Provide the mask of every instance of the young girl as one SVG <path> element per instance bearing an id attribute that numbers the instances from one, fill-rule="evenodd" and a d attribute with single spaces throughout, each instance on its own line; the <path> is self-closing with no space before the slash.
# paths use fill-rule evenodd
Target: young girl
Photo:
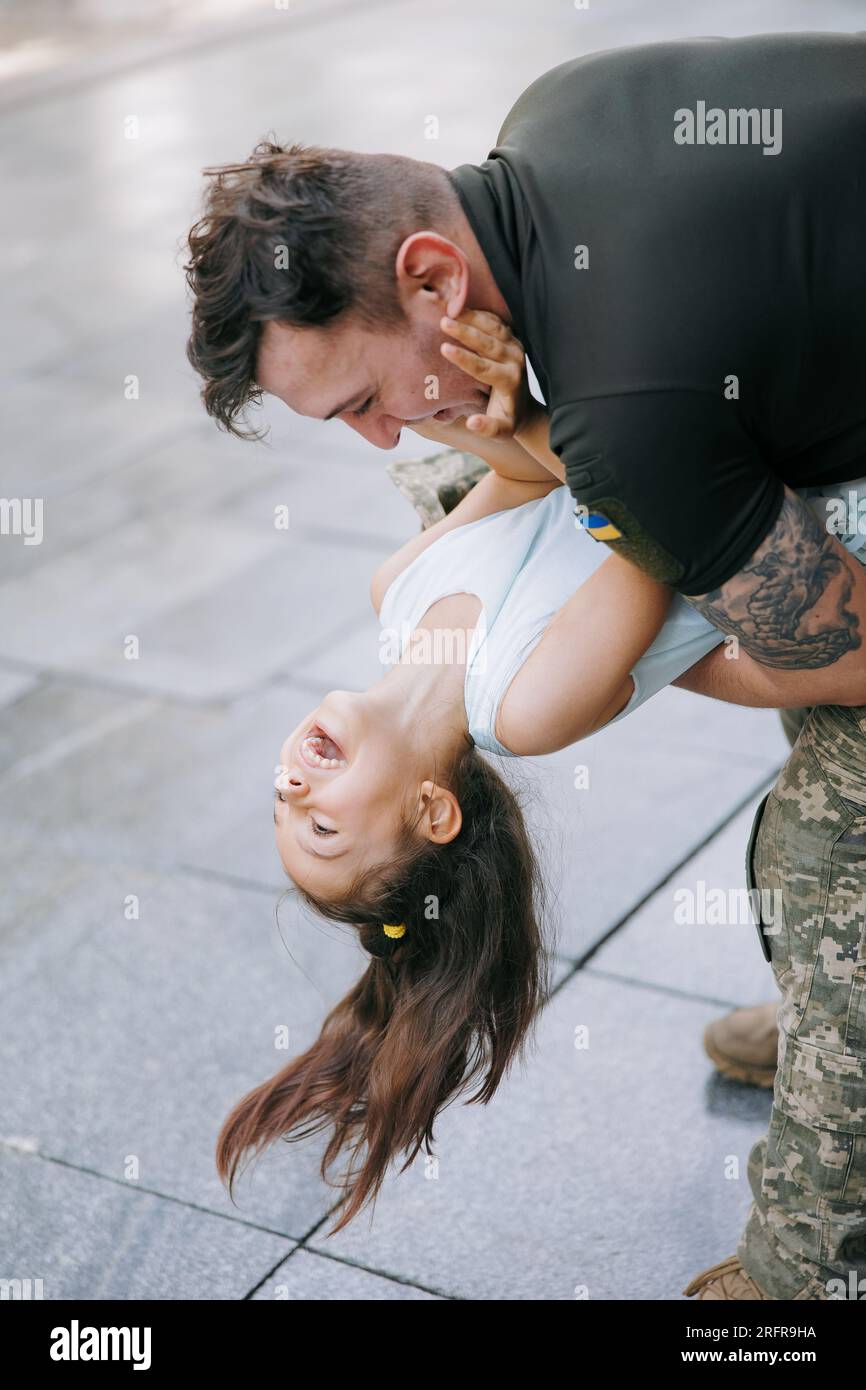
<path id="1" fill-rule="evenodd" d="M 683 599 L 584 533 L 568 490 L 512 439 L 486 439 L 469 424 L 439 427 L 426 421 L 417 432 L 473 450 L 492 468 L 449 515 L 410 541 L 375 572 L 370 590 L 391 668 L 366 692 L 331 691 L 287 736 L 280 753 L 274 816 L 279 857 L 303 900 L 328 919 L 353 925 L 372 960 L 359 981 L 329 1014 L 314 1045 L 237 1103 L 219 1135 L 216 1164 L 231 1189 L 241 1158 L 281 1137 L 292 1140 L 329 1129 L 322 1176 L 341 1154 L 349 1155 L 336 1233 L 378 1192 L 391 1160 L 405 1153 L 404 1169 L 431 1140 L 439 1110 L 481 1078 L 474 1100 L 486 1103 L 523 1049 L 548 994 L 552 946 L 542 929 L 543 894 L 539 871 L 515 795 L 481 751 L 508 756 L 542 755 L 568 746 L 629 714 L 659 689 L 689 672 L 690 685 L 748 705 L 806 704 L 813 696 L 808 681 L 781 696 L 778 674 L 741 653 L 736 663 L 724 661 L 723 636 Z M 463 335 L 464 366 L 494 387 L 489 416 L 506 418 L 524 384 L 522 353 L 519 384 L 482 353 L 491 315 L 467 314 L 453 336 Z"/>

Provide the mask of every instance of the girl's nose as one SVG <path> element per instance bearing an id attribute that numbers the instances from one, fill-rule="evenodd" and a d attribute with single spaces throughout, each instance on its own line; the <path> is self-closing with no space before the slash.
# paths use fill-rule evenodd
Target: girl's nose
<path id="1" fill-rule="evenodd" d="M 274 785 L 276 790 L 292 792 L 301 792 L 305 785 L 303 777 L 295 770 L 281 766 L 276 769 L 277 775 Z"/>

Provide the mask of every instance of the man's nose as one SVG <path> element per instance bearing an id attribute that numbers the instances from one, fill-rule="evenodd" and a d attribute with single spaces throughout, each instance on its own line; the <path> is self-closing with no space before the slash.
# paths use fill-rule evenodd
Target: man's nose
<path id="1" fill-rule="evenodd" d="M 364 417 L 357 420 L 352 417 L 346 418 L 346 423 L 376 447 L 383 449 L 393 449 L 399 441 L 401 431 L 404 421 L 388 415 L 380 415 L 371 420 Z"/>

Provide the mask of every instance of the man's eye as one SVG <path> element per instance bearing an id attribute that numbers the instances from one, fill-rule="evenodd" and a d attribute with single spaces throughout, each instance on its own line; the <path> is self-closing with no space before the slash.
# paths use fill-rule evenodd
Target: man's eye
<path id="1" fill-rule="evenodd" d="M 370 409 L 373 400 L 373 396 L 370 396 L 360 408 L 356 409 L 354 413 L 358 416 L 365 414 Z"/>
<path id="2" fill-rule="evenodd" d="M 331 835 L 337 832 L 334 830 L 323 827 L 313 820 L 312 822 L 313 828 L 315 833 L 321 835 Z"/>

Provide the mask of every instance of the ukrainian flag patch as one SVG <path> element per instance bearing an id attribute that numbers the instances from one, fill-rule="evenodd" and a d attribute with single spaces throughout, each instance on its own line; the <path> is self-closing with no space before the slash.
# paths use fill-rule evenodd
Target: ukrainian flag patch
<path id="1" fill-rule="evenodd" d="M 593 539 L 599 541 L 607 541 L 622 538 L 622 533 L 604 514 L 597 512 L 591 512 L 585 518 L 578 513 L 577 523 L 581 528 L 586 530 Z"/>

